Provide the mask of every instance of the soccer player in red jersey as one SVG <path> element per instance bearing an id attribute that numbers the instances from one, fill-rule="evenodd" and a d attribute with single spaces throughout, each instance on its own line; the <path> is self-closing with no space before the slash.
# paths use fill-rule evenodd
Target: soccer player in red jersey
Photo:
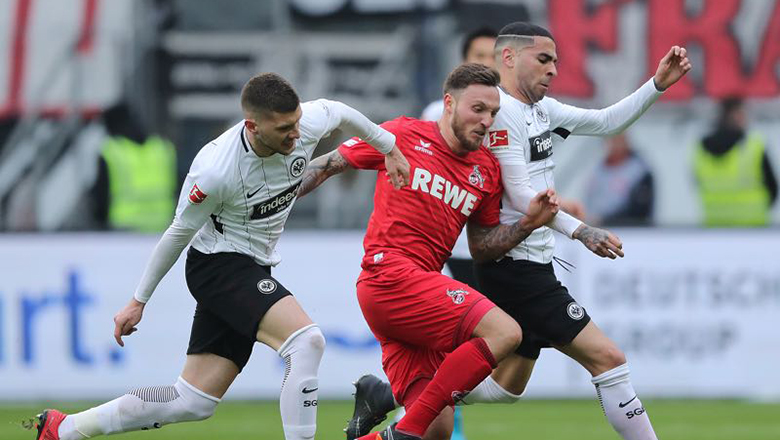
<path id="1" fill-rule="evenodd" d="M 373 211 L 364 241 L 365 252 L 357 285 L 358 300 L 367 322 L 382 346 L 382 362 L 396 400 L 407 408 L 407 414 L 385 430 L 359 438 L 365 440 L 449 439 L 452 428 L 452 406 L 490 374 L 500 360 L 514 351 L 521 340 L 521 329 L 517 323 L 476 290 L 440 273 L 462 229 L 468 223 L 469 249 L 480 261 L 498 258 L 525 238 L 535 229 L 551 220 L 558 210 L 556 196 L 551 188 L 534 197 L 532 214 L 511 225 L 499 225 L 499 213 L 502 190 L 499 164 L 481 143 L 499 108 L 498 72 L 480 64 L 463 64 L 447 77 L 444 88 L 445 111 L 439 122 L 427 122 L 402 116 L 381 126 L 396 135 L 396 143 L 411 165 L 411 184 L 399 191 L 392 190 L 382 160 L 365 142 L 352 138 L 334 151 L 313 161 L 304 177 L 299 195 L 305 194 L 329 177 L 349 168 L 378 170 Z"/>

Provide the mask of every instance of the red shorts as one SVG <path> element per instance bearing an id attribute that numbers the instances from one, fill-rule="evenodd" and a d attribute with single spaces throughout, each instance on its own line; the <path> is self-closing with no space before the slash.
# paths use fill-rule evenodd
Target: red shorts
<path id="1" fill-rule="evenodd" d="M 447 354 L 470 339 L 475 327 L 486 313 L 495 306 L 490 300 L 469 286 L 439 273 L 424 270 L 407 259 L 401 256 L 384 253 L 382 260 L 363 269 L 357 285 L 358 300 L 366 321 L 381 345 L 383 368 L 390 381 L 396 400 L 406 407 L 418 395 L 407 395 L 410 385 L 421 379 L 430 380 Z"/>

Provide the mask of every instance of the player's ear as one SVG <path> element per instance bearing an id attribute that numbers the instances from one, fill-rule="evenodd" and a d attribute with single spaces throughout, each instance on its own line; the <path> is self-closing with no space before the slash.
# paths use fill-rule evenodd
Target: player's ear
<path id="1" fill-rule="evenodd" d="M 506 67 L 513 68 L 515 65 L 516 60 L 515 55 L 515 51 L 509 46 L 504 46 L 501 51 L 501 60 Z"/>
<path id="2" fill-rule="evenodd" d="M 244 122 L 245 127 L 248 131 L 252 133 L 256 133 L 257 129 L 257 125 L 256 122 L 250 119 L 245 119 Z"/>
<path id="3" fill-rule="evenodd" d="M 444 108 L 445 112 L 455 113 L 454 112 L 454 110 L 456 102 L 454 97 L 451 93 L 446 93 L 443 98 L 444 104 Z"/>

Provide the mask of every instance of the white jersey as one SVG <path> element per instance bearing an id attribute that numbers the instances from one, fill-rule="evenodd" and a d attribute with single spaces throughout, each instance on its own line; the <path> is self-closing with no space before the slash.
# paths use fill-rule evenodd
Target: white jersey
<path id="1" fill-rule="evenodd" d="M 293 151 L 288 155 L 276 154 L 266 157 L 257 156 L 251 146 L 242 121 L 202 148 L 194 160 L 182 188 L 177 207 L 175 220 L 185 227 L 199 230 L 192 243 L 193 247 L 203 253 L 235 252 L 251 256 L 260 265 L 276 265 L 282 260 L 275 248 L 295 200 L 307 165 L 318 142 L 342 124 L 345 104 L 321 99 L 303 103 L 300 124 L 300 136 Z M 385 138 L 386 142 L 391 150 L 395 140 Z M 353 134 L 366 135 L 370 133 L 367 129 Z"/>
<path id="2" fill-rule="evenodd" d="M 655 87 L 652 79 L 629 96 L 609 107 L 599 110 L 583 109 L 564 104 L 548 96 L 531 105 L 523 103 L 500 88 L 500 109 L 485 139 L 485 144 L 494 154 L 500 163 L 504 188 L 500 218 L 501 224 L 511 224 L 519 220 L 524 214 L 532 197 L 539 191 L 554 187 L 553 136 L 562 141 L 571 134 L 594 135 L 612 135 L 621 132 L 637 119 L 661 94 Z M 506 254 L 514 259 L 523 259 L 541 263 L 548 263 L 552 260 L 555 241 L 550 227 L 570 237 L 582 222 L 561 211 L 549 225 L 537 229 L 525 240 Z"/>
<path id="3" fill-rule="evenodd" d="M 261 158 L 255 154 L 244 130 L 244 122 L 239 123 L 202 148 L 194 160 L 183 186 L 173 222 L 164 233 L 154 250 L 134 294 L 134 298 L 144 304 L 149 300 L 159 282 L 193 238 L 192 247 L 204 253 L 235 252 L 250 256 L 260 265 L 276 265 L 282 260 L 275 247 L 297 195 L 305 169 L 318 142 L 337 128 L 350 136 L 358 136 L 385 155 L 395 147 L 395 136 L 372 122 L 360 113 L 343 103 L 321 99 L 301 104 L 300 137 L 290 155 L 275 154 Z"/>

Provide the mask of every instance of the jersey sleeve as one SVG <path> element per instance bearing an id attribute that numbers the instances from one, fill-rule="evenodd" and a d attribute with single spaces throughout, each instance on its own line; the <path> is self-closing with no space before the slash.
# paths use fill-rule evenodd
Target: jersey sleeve
<path id="1" fill-rule="evenodd" d="M 536 193 L 532 187 L 530 178 L 527 168 L 527 161 L 525 149 L 525 145 L 528 141 L 527 132 L 520 122 L 519 118 L 512 119 L 510 114 L 506 112 L 500 112 L 489 132 L 485 142 L 488 148 L 499 162 L 504 192 L 512 209 L 519 212 L 527 212 L 530 201 Z"/>
<path id="2" fill-rule="evenodd" d="M 559 135 L 565 139 L 569 134 L 609 136 L 622 132 L 642 115 L 662 94 L 655 86 L 652 78 L 634 92 L 616 103 L 603 109 L 584 109 L 562 103 L 552 98 L 547 97 L 540 101 L 549 115 L 551 131 Z"/>
<path id="3" fill-rule="evenodd" d="M 525 146 L 528 141 L 528 135 L 519 118 L 512 119 L 510 114 L 499 112 L 499 116 L 491 127 L 489 134 L 486 140 L 488 147 L 499 162 L 504 195 L 511 208 L 518 212 L 527 213 L 531 201 L 538 191 L 532 187 L 525 154 Z M 561 210 L 547 226 L 571 238 L 573 233 L 582 222 Z"/>
<path id="4" fill-rule="evenodd" d="M 358 137 L 354 137 L 344 142 L 338 147 L 338 151 L 351 166 L 357 169 L 365 169 L 380 170 L 384 169 L 384 162 L 385 156 L 377 151 L 366 142 Z M 400 129 L 400 123 L 396 120 L 391 120 L 380 124 L 381 127 L 391 133 L 398 134 Z"/>
<path id="5" fill-rule="evenodd" d="M 329 136 L 334 130 L 338 129 L 348 135 L 359 137 L 382 154 L 387 154 L 394 148 L 396 139 L 394 135 L 373 122 L 357 110 L 341 102 L 324 99 L 320 99 L 302 104 L 302 110 L 303 114 L 301 124 L 302 135 L 307 136 L 317 142 L 323 138 Z"/>
<path id="6" fill-rule="evenodd" d="M 175 221 L 183 228 L 198 230 L 218 208 L 222 202 L 222 182 L 208 165 L 211 155 L 203 149 L 195 158 L 186 177 L 180 193 L 175 216 Z"/>

